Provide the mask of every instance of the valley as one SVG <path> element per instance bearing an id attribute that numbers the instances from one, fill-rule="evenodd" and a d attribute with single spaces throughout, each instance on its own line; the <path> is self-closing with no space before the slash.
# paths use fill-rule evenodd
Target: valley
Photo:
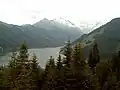
<path id="1" fill-rule="evenodd" d="M 120 0 L 0 0 L 0 90 L 120 90 Z"/>
<path id="2" fill-rule="evenodd" d="M 47 62 L 51 55 L 52 56 L 53 56 L 56 60 L 59 54 L 59 52 L 61 47 L 54 47 L 52 48 L 42 48 L 32 49 L 28 49 L 29 54 L 30 54 L 29 58 L 32 58 L 33 54 L 34 53 L 37 57 L 39 65 L 43 68 L 45 68 L 45 66 Z M 8 52 L 10 53 L 7 53 L 3 56 L 0 57 L 0 65 L 7 65 L 11 59 L 12 53 L 13 52 Z"/>
<path id="3" fill-rule="evenodd" d="M 28 24 L 19 26 L 17 25 L 9 24 L 2 22 L 0 22 L 0 47 L 4 48 L 5 53 L 6 52 L 13 51 L 17 50 L 20 44 L 24 42 L 25 42 L 30 46 L 27 48 L 39 48 L 52 47 L 56 47 L 64 45 L 64 42 L 69 39 L 67 38 L 70 37 L 71 41 L 73 41 L 77 38 L 83 34 L 80 29 L 76 27 L 72 27 L 58 22 L 53 20 L 49 20 L 45 18 L 36 23 L 32 25 Z"/>

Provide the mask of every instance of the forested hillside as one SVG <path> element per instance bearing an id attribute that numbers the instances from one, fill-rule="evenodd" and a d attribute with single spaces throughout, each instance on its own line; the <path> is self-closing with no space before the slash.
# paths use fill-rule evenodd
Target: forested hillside
<path id="1" fill-rule="evenodd" d="M 99 44 L 100 51 L 101 53 L 100 52 L 101 58 L 102 58 L 106 59 L 112 57 L 112 55 L 116 53 L 120 48 L 120 18 L 116 18 L 114 19 L 102 26 L 94 30 L 88 34 L 86 34 L 77 39 L 75 42 L 73 42 L 73 46 L 74 44 L 74 43 L 79 42 L 81 42 L 82 47 L 84 47 L 84 51 L 87 58 L 89 54 L 88 51 L 88 49 L 89 51 L 95 41 Z"/>
<path id="2" fill-rule="evenodd" d="M 12 56 L 10 61 L 7 66 L 1 66 L 0 69 L 0 89 L 3 90 L 118 90 L 120 89 L 119 84 L 120 86 L 119 80 L 120 82 L 120 73 L 119 69 L 120 59 L 120 51 L 114 55 L 112 56 L 114 57 L 108 60 L 101 60 L 100 58 L 100 54 L 98 46 L 100 46 L 96 43 L 94 43 L 94 44 L 89 52 L 89 56 L 88 60 L 86 60 L 82 51 L 81 45 L 82 44 L 78 43 L 72 48 L 71 49 L 70 42 L 69 40 L 65 47 L 64 56 L 62 58 L 60 53 L 59 55 L 56 63 L 54 59 L 51 55 L 46 65 L 45 69 L 43 69 L 38 65 L 37 58 L 35 54 L 29 59 L 27 58 L 29 57 L 27 44 L 25 43 L 20 46 L 20 50 L 18 54 L 14 52 Z"/>

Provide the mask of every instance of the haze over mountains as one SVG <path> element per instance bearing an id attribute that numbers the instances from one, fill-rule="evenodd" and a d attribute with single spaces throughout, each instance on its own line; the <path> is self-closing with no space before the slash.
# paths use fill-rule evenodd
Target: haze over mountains
<path id="1" fill-rule="evenodd" d="M 29 46 L 29 48 L 38 48 L 53 47 L 62 46 L 67 39 L 68 41 L 68 37 L 70 37 L 71 42 L 74 42 L 71 44 L 78 42 L 79 40 L 84 48 L 85 55 L 88 56 L 89 51 L 95 41 L 97 42 L 100 50 L 100 56 L 101 54 L 102 58 L 106 58 L 113 55 L 119 48 L 120 42 L 120 30 L 119 32 L 120 26 L 120 18 L 116 18 L 105 24 L 101 26 L 100 27 L 101 23 L 98 22 L 90 27 L 83 27 L 83 29 L 81 24 L 79 28 L 76 25 L 68 20 L 65 20 L 61 18 L 59 19 L 49 20 L 45 18 L 32 25 L 28 24 L 23 25 L 21 26 L 9 24 L 2 22 L 0 22 L 0 47 L 2 47 L 8 50 L 11 49 L 19 47 L 20 44 L 25 40 Z M 82 30 L 90 31 L 93 29 L 94 29 L 93 31 L 87 34 L 83 34 Z"/>
<path id="2" fill-rule="evenodd" d="M 54 20 L 49 20 L 45 18 L 36 23 L 32 25 L 29 24 L 20 26 L 16 25 L 9 24 L 2 22 L 0 22 L 0 47 L 2 47 L 6 49 L 10 49 L 18 47 L 20 43 L 23 43 L 21 42 L 26 41 L 29 46 L 29 48 L 37 48 L 50 47 L 54 47 L 64 45 L 64 42 L 69 39 L 68 38 L 69 36 L 71 40 L 74 41 L 75 39 L 83 34 L 80 30 L 79 28 L 70 26 L 66 24 L 61 23 Z"/>

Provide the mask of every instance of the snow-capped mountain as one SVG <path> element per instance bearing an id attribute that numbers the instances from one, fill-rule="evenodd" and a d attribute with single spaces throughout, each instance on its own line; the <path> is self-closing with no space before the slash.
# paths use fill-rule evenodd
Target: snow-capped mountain
<path id="1" fill-rule="evenodd" d="M 56 18 L 54 19 L 53 20 L 53 21 L 58 22 L 62 24 L 64 24 L 72 27 L 76 27 L 76 25 L 72 22 L 70 20 L 66 20 L 62 18 Z"/>
<path id="2" fill-rule="evenodd" d="M 88 33 L 97 28 L 104 24 L 103 22 L 98 22 L 100 21 L 94 22 L 79 22 L 79 24 L 77 25 L 69 20 L 65 20 L 64 18 L 56 18 L 50 21 L 58 22 L 62 24 L 66 25 L 70 27 L 74 27 L 78 28 L 84 33 Z"/>
<path id="3" fill-rule="evenodd" d="M 43 25 L 48 26 L 50 27 L 46 27 L 47 29 L 52 30 L 52 26 L 56 26 L 61 28 L 70 27 L 76 28 L 80 30 L 84 33 L 88 33 L 95 29 L 104 24 L 104 23 L 97 21 L 99 22 L 85 22 L 81 21 L 78 23 L 77 24 L 72 22 L 72 21 L 64 19 L 65 18 L 59 17 L 61 18 L 55 18 L 51 20 L 50 20 L 46 18 L 45 18 L 41 20 L 35 24 L 33 25 L 40 27 L 45 26 Z"/>
<path id="4" fill-rule="evenodd" d="M 37 27 L 43 27 L 49 30 L 53 30 L 53 27 L 59 28 L 55 30 L 58 30 L 60 28 L 63 30 L 69 30 L 70 32 L 70 28 L 71 29 L 75 30 L 74 29 L 81 31 L 80 28 L 76 27 L 75 24 L 74 25 L 71 21 L 63 19 L 64 18 L 60 18 L 49 20 L 46 18 L 43 19 L 38 22 L 34 24 L 33 25 Z"/>

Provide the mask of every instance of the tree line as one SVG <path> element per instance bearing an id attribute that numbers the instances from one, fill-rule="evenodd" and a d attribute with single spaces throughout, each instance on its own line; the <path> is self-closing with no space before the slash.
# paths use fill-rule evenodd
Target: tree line
<path id="1" fill-rule="evenodd" d="M 120 90 L 120 51 L 114 55 L 113 55 L 111 60 L 101 60 L 100 57 L 99 53 L 98 44 L 95 42 L 93 46 L 89 52 L 89 56 L 88 59 L 85 58 L 80 43 L 76 43 L 71 49 L 70 41 L 68 41 L 67 45 L 66 45 L 63 53 L 64 57 L 63 57 L 60 53 L 56 61 L 51 55 L 50 58 L 46 64 L 45 69 L 42 69 L 38 63 L 38 60 L 35 54 L 30 58 L 29 59 L 28 47 L 25 43 L 20 46 L 20 48 L 19 53 L 13 52 L 11 59 L 8 64 L 8 65 L 0 67 L 0 90 Z"/>

